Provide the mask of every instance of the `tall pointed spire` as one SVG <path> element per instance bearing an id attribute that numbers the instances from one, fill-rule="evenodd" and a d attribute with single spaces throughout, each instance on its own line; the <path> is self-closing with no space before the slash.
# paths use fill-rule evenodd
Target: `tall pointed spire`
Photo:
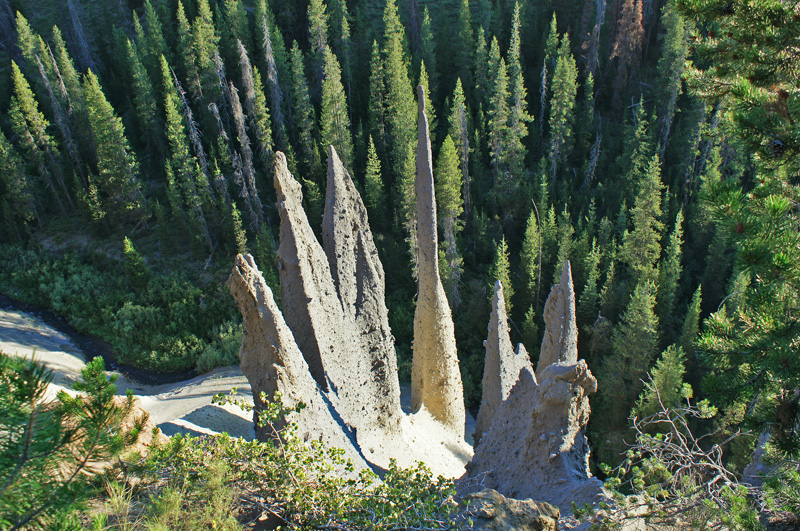
<path id="1" fill-rule="evenodd" d="M 425 96 L 423 87 L 418 85 L 418 139 L 415 186 L 419 245 L 417 306 L 415 310 L 411 400 L 413 413 L 425 409 L 435 418 L 454 433 L 463 437 L 465 410 L 461 377 L 459 368 L 452 315 L 439 275 L 436 207 L 429 128 L 425 107 Z"/>

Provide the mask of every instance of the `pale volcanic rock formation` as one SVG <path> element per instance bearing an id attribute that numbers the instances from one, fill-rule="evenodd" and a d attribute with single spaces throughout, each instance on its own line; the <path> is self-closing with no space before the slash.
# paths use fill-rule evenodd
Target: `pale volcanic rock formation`
<path id="1" fill-rule="evenodd" d="M 424 88 L 418 85 L 418 141 L 415 186 L 417 212 L 418 242 L 418 289 L 414 323 L 414 334 L 411 391 L 412 411 L 417 412 L 425 409 L 437 420 L 454 433 L 464 437 L 465 411 L 462 382 L 459 368 L 452 315 L 439 275 L 436 207 L 428 121 L 425 109 Z"/>
<path id="2" fill-rule="evenodd" d="M 490 427 L 497 409 L 502 402 L 507 399 L 511 390 L 517 381 L 523 368 L 528 368 L 532 374 L 533 369 L 529 356 L 523 345 L 519 344 L 516 353 L 513 349 L 509 334 L 508 321 L 502 284 L 497 280 L 494 289 L 494 294 L 492 304 L 492 311 L 488 328 L 488 338 L 484 342 L 486 353 L 482 384 L 482 400 L 477 418 L 473 444 L 477 447 L 482 436 Z"/>
<path id="3" fill-rule="evenodd" d="M 275 436 L 271 427 L 258 427 L 258 416 L 264 405 L 261 399 L 261 392 L 270 400 L 279 391 L 284 407 L 291 408 L 302 402 L 307 406 L 300 411 L 289 414 L 287 420 L 298 425 L 297 435 L 305 440 L 316 439 L 323 441 L 326 445 L 344 449 L 346 457 L 352 460 L 357 468 L 363 468 L 367 465 L 345 430 L 335 418 L 337 416 L 330 403 L 323 395 L 311 375 L 307 364 L 296 344 L 295 339 L 276 304 L 271 291 L 257 267 L 251 255 L 237 255 L 233 270 L 228 280 L 228 286 L 243 317 L 244 330 L 240 353 L 240 365 L 252 388 L 255 405 L 254 416 L 257 437 L 263 441 Z"/>
<path id="4" fill-rule="evenodd" d="M 303 211 L 300 185 L 289 172 L 284 154 L 278 152 L 276 156 L 275 183 L 281 220 L 279 248 L 277 252 L 284 318 L 294 335 L 297 345 L 307 361 L 312 374 L 347 426 L 354 428 L 361 446 L 367 441 L 374 447 L 375 431 L 379 440 L 385 436 L 384 432 L 396 430 L 399 423 L 399 396 L 386 395 L 400 386 L 387 378 L 382 380 L 372 371 L 380 362 L 386 366 L 397 365 L 386 352 L 368 353 L 363 351 L 362 332 L 353 320 L 353 307 L 348 303 L 348 311 L 344 310 L 328 261 L 328 257 L 316 238 Z M 351 212 L 345 217 L 332 217 L 328 224 L 332 233 L 353 232 L 354 221 L 349 218 L 355 214 Z M 342 256 L 337 271 L 347 271 L 345 254 L 355 255 L 354 250 L 345 251 L 334 235 L 332 246 Z M 349 267 L 373 274 L 371 285 L 379 284 L 378 275 L 370 267 L 371 257 Z M 366 247 L 367 236 L 361 231 L 361 247 Z M 342 197 L 340 202 L 353 204 L 356 200 Z M 369 317 L 360 321 L 369 327 Z M 349 194 L 356 193 L 351 181 Z M 340 189 L 343 196 L 348 190 Z M 342 282 L 345 288 L 352 287 Z"/>
<path id="5" fill-rule="evenodd" d="M 537 370 L 538 380 L 529 368 L 522 368 L 519 379 L 506 400 L 498 407 L 492 424 L 484 435 L 472 461 L 467 467 L 469 477 L 481 476 L 483 486 L 495 489 L 506 496 L 542 500 L 568 510 L 572 503 L 596 502 L 602 495 L 602 483 L 590 475 L 588 462 L 589 450 L 584 432 L 590 413 L 588 394 L 596 391 L 597 383 L 583 360 L 577 360 L 577 353 L 569 349 L 570 339 L 576 337 L 574 295 L 568 263 L 564 269 L 558 289 L 554 288 L 546 304 L 546 338 L 563 338 L 558 342 L 543 343 L 542 351 L 555 345 L 561 345 L 561 350 L 551 349 L 553 362 Z"/>
<path id="6" fill-rule="evenodd" d="M 230 286 L 244 316 L 244 336 L 241 354 L 243 370 L 251 382 L 255 397 L 263 390 L 269 397 L 277 389 L 286 395 L 292 385 L 286 378 L 279 379 L 286 371 L 280 363 L 263 359 L 264 345 L 281 344 L 280 352 L 292 352 L 291 360 L 300 359 L 303 363 L 293 365 L 292 374 L 306 374 L 296 382 L 317 392 L 301 391 L 302 397 L 311 394 L 312 403 L 326 405 L 327 417 L 317 406 L 299 421 L 306 437 L 317 431 L 332 446 L 343 446 L 359 466 L 366 461 L 373 468 L 387 469 L 394 458 L 399 466 L 410 467 L 417 461 L 428 463 L 434 473 L 453 477 L 461 475 L 472 454 L 472 448 L 464 442 L 464 412 L 457 434 L 451 426 L 442 423 L 424 408 L 412 415 L 405 415 L 401 409 L 396 357 L 384 299 L 384 274 L 370 230 L 365 209 L 351 178 L 332 147 L 330 153 L 326 207 L 323 222 L 324 251 L 313 233 L 301 205 L 300 186 L 288 170 L 284 155 L 277 152 L 274 178 L 281 220 L 280 243 L 277 254 L 284 314 L 271 304 L 267 328 L 260 320 L 264 305 L 246 305 L 266 298 L 267 287 L 258 282 L 231 281 Z M 231 278 L 261 277 L 250 258 L 239 258 Z M 260 317 L 248 317 L 248 312 Z"/>
<path id="7" fill-rule="evenodd" d="M 355 357 L 356 369 L 348 369 L 361 381 L 354 382 L 368 399 L 378 403 L 378 418 L 374 420 L 384 430 L 397 428 L 401 412 L 400 395 L 394 339 L 391 333 L 385 301 L 385 280 L 383 267 L 369 226 L 366 209 L 349 173 L 344 167 L 334 148 L 330 145 L 329 150 L 326 199 L 322 225 L 323 244 L 346 321 L 355 323 L 355 338 L 362 343 L 361 355 Z"/>
<path id="8" fill-rule="evenodd" d="M 550 364 L 558 362 L 576 363 L 578 358 L 577 343 L 578 330 L 576 325 L 575 294 L 572 280 L 570 263 L 568 260 L 564 266 L 559 283 L 553 286 L 544 307 L 543 317 L 546 326 L 536 370 L 537 374 Z"/>

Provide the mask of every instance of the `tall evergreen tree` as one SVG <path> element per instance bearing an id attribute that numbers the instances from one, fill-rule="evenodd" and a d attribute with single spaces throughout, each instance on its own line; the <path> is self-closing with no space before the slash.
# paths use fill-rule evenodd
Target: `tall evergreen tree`
<path id="1" fill-rule="evenodd" d="M 661 253 L 660 242 L 664 224 L 660 221 L 662 213 L 661 207 L 663 186 L 660 176 L 660 159 L 656 153 L 651 159 L 645 177 L 638 183 L 636 199 L 631 213 L 632 231 L 625 234 L 623 238 L 621 260 L 627 264 L 633 277 L 635 284 L 644 281 L 656 283 L 658 277 L 658 270 L 656 266 Z"/>
<path id="2" fill-rule="evenodd" d="M 323 153 L 327 153 L 327 145 L 333 145 L 346 167 L 352 168 L 353 149 L 349 115 L 345 93 L 341 81 L 341 71 L 338 61 L 332 51 L 327 47 L 323 50 L 324 58 L 324 77 L 322 81 L 322 100 L 320 117 L 321 141 L 321 148 Z"/>
<path id="3" fill-rule="evenodd" d="M 458 156 L 463 188 L 462 196 L 464 200 L 464 209 L 465 219 L 470 219 L 471 213 L 471 206 L 470 189 L 471 179 L 469 171 L 469 158 L 470 150 L 468 116 L 468 111 L 465 100 L 461 79 L 458 78 L 450 103 L 450 109 L 448 121 L 448 130 Z"/>
<path id="4" fill-rule="evenodd" d="M 313 90 L 314 94 L 321 94 L 321 86 L 324 75 L 325 61 L 324 51 L 328 46 L 328 17 L 324 0 L 310 0 L 308 7 L 308 23 L 309 41 L 312 69 Z"/>
<path id="5" fill-rule="evenodd" d="M 130 39 L 126 40 L 128 69 L 131 79 L 131 87 L 133 94 L 133 103 L 136 114 L 138 127 L 141 137 L 142 143 L 147 146 L 151 152 L 160 153 L 162 149 L 162 129 L 158 115 L 158 110 L 153 86 L 149 76 L 140 58 L 136 45 Z"/>
<path id="6" fill-rule="evenodd" d="M 58 149 L 55 141 L 47 131 L 49 123 L 39 109 L 38 104 L 28 82 L 16 63 L 12 61 L 12 73 L 13 93 L 9 110 L 9 115 L 13 131 L 17 136 L 24 155 L 30 167 L 41 178 L 44 185 L 51 190 L 62 211 L 65 211 L 63 199 L 74 208 L 71 197 L 62 177 L 62 170 L 57 159 Z"/>
<path id="7" fill-rule="evenodd" d="M 428 6 L 423 6 L 420 34 L 420 49 L 419 51 L 420 63 L 424 62 L 427 67 L 431 93 L 436 95 L 438 87 L 438 76 L 437 63 L 435 49 L 435 38 Z"/>
<path id="8" fill-rule="evenodd" d="M 510 260 L 510 255 L 504 235 L 500 243 L 496 245 L 495 257 L 489 270 L 489 276 L 492 288 L 496 281 L 500 281 L 503 287 L 506 310 L 510 315 L 512 307 L 512 298 L 515 292 L 511 281 Z M 489 289 L 489 293 L 493 293 L 493 289 Z"/>
<path id="9" fill-rule="evenodd" d="M 598 389 L 606 389 L 602 394 L 602 418 L 612 426 L 618 429 L 623 426 L 632 407 L 642 388 L 642 382 L 657 352 L 658 340 L 658 320 L 654 312 L 656 288 L 653 283 L 645 281 L 637 285 L 630 299 L 619 324 L 615 329 L 612 336 L 613 351 L 598 375 Z M 606 385 L 600 387 L 601 382 Z"/>
<path id="10" fill-rule="evenodd" d="M 670 345 L 661 355 L 650 373 L 651 380 L 645 390 L 641 393 L 633 411 L 640 419 L 661 412 L 663 408 L 675 408 L 680 406 L 684 397 L 682 393 L 684 389 L 683 378 L 686 371 L 685 362 L 685 354 L 680 346 Z"/>
<path id="11" fill-rule="evenodd" d="M 702 293 L 701 287 L 699 285 L 688 306 L 684 320 L 678 344 L 686 353 L 694 353 L 700 327 L 699 327 L 701 311 Z"/>
<path id="12" fill-rule="evenodd" d="M 291 50 L 292 90 L 292 106 L 293 124 L 295 128 L 296 142 L 304 174 L 311 176 L 322 176 L 323 172 L 317 138 L 315 113 L 310 98 L 307 79 L 305 74 L 303 54 L 295 40 Z"/>
<path id="13" fill-rule="evenodd" d="M 96 147 L 97 175 L 96 180 L 103 210 L 109 215 L 111 224 L 135 221 L 144 205 L 144 199 L 138 179 L 138 164 L 126 137 L 122 121 L 116 114 L 106 98 L 96 76 L 89 70 L 84 78 L 84 93 L 90 123 Z"/>
<path id="14" fill-rule="evenodd" d="M 509 170 L 515 180 L 521 178 L 527 153 L 524 142 L 528 134 L 528 128 L 527 123 L 534 119 L 527 112 L 527 91 L 525 87 L 520 54 L 520 8 L 518 0 L 514 5 L 514 12 L 512 21 L 511 40 L 508 53 L 508 64 L 510 99 L 508 157 Z"/>
<path id="15" fill-rule="evenodd" d="M 369 92 L 368 113 L 369 132 L 375 141 L 378 154 L 385 157 L 387 144 L 386 117 L 386 83 L 383 63 L 380 52 L 380 48 L 377 41 L 373 41 L 370 58 Z"/>
<path id="16" fill-rule="evenodd" d="M 553 97 L 550 104 L 549 126 L 550 126 L 549 157 L 551 177 L 551 182 L 555 183 L 559 167 L 566 159 L 571 149 L 572 145 L 574 122 L 574 110 L 577 91 L 577 67 L 570 47 L 568 34 L 564 34 L 562 37 L 552 82 L 552 91 Z"/>
<path id="17" fill-rule="evenodd" d="M 381 172 L 381 166 L 371 134 L 368 140 L 368 146 L 364 188 L 365 192 L 364 196 L 365 204 L 369 214 L 371 223 L 376 227 L 381 225 L 385 215 L 386 203 L 386 195 Z"/>
<path id="18" fill-rule="evenodd" d="M 166 135 L 170 149 L 170 156 L 166 164 L 168 195 L 174 215 L 179 216 L 184 212 L 188 214 L 191 227 L 197 239 L 206 243 L 209 248 L 214 249 L 201 199 L 195 180 L 196 159 L 190 153 L 189 141 L 181 109 L 181 103 L 174 81 L 174 76 L 165 58 L 162 55 L 160 63 L 163 86 Z M 249 201 L 249 195 L 244 198 Z"/>
<path id="19" fill-rule="evenodd" d="M 501 56 L 497 39 L 493 38 L 490 50 L 490 63 L 492 82 L 492 91 L 487 112 L 487 131 L 489 139 L 489 147 L 491 158 L 491 164 L 495 180 L 495 185 L 499 191 L 507 189 L 504 185 L 509 178 L 508 157 L 507 151 L 510 137 L 509 119 L 510 115 L 507 68 L 505 61 Z"/>
<path id="20" fill-rule="evenodd" d="M 674 314 L 681 274 L 683 270 L 682 264 L 683 228 L 683 211 L 678 211 L 673 230 L 670 235 L 659 269 L 657 311 L 661 325 L 671 329 L 678 324 Z"/>
<path id="21" fill-rule="evenodd" d="M 163 27 L 159 15 L 150 0 L 144 0 L 144 28 L 145 42 L 139 42 L 139 48 L 143 50 L 143 62 L 146 66 L 150 76 L 157 76 L 159 69 L 159 59 L 161 55 L 168 56 L 169 52 L 163 32 Z"/>
<path id="22" fill-rule="evenodd" d="M 242 84 L 245 95 L 245 107 L 247 111 L 250 128 L 256 139 L 258 151 L 266 168 L 271 167 L 272 151 L 272 142 L 270 116 L 260 74 L 257 68 L 251 65 L 246 49 L 240 40 L 236 43 L 238 48 L 240 69 L 242 73 Z"/>
<path id="23" fill-rule="evenodd" d="M 192 24 L 192 46 L 200 80 L 203 95 L 207 98 L 219 91 L 218 86 L 214 56 L 217 52 L 220 38 L 216 30 L 211 9 L 208 0 L 197 0 L 197 15 Z"/>
<path id="24" fill-rule="evenodd" d="M 450 50 L 451 63 L 454 71 L 451 79 L 461 78 L 465 82 L 469 84 L 472 75 L 471 68 L 471 60 L 472 52 L 475 48 L 475 39 L 473 30 L 472 19 L 469 0 L 455 0 L 458 4 L 455 25 L 453 29 L 453 37 Z"/>
<path id="25" fill-rule="evenodd" d="M 397 212 L 400 223 L 404 225 L 411 245 L 412 256 L 416 256 L 416 211 L 413 193 L 414 165 L 414 147 L 416 127 L 416 113 L 413 88 L 408 76 L 409 69 L 406 54 L 405 33 L 397 12 L 396 0 L 387 0 L 383 16 L 384 28 L 383 65 L 385 88 L 385 109 L 386 137 L 385 146 L 388 152 L 390 175 L 395 187 L 395 192 L 399 208 Z"/>
<path id="26" fill-rule="evenodd" d="M 9 240 L 14 236 L 22 242 L 28 231 L 28 224 L 35 219 L 41 227 L 41 222 L 32 188 L 24 169 L 22 161 L 17 153 L 2 131 L 0 131 L 0 204 Z"/>
<path id="27" fill-rule="evenodd" d="M 457 236 L 463 228 L 463 224 L 459 218 L 463 213 L 462 184 L 458 158 L 452 138 L 448 134 L 445 138 L 439 153 L 434 174 L 436 179 L 436 198 L 438 223 L 442 234 L 439 270 L 443 272 L 442 279 L 450 303 L 453 308 L 457 308 L 460 303 L 460 295 L 459 284 L 463 269 L 462 258 L 457 246 Z"/>
<path id="28" fill-rule="evenodd" d="M 668 1 L 662 10 L 661 24 L 666 28 L 664 40 L 658 65 L 658 93 L 659 109 L 658 138 L 661 149 L 660 155 L 663 161 L 670 137 L 673 121 L 678 108 L 677 101 L 682 92 L 682 79 L 689 47 L 688 40 L 688 33 L 685 20 L 676 9 L 673 1 Z"/>
<path id="29" fill-rule="evenodd" d="M 524 287 L 522 293 L 526 294 L 526 302 L 529 307 L 534 307 L 537 303 L 537 295 L 539 283 L 541 260 L 541 251 L 542 239 L 538 220 L 536 215 L 536 211 L 532 209 L 529 215 L 523 240 L 520 258 L 520 264 L 523 274 Z"/>
<path id="30" fill-rule="evenodd" d="M 183 76 L 194 99 L 200 99 L 202 92 L 197 60 L 193 44 L 192 28 L 186 16 L 182 0 L 178 0 L 177 9 L 177 43 L 178 47 L 177 51 L 182 63 L 182 69 Z"/>

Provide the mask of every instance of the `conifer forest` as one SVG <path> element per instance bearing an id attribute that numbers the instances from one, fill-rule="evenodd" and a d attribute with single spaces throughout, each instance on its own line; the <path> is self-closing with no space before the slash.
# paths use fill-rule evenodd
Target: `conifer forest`
<path id="1" fill-rule="evenodd" d="M 280 294 L 276 257 L 279 221 L 272 178 L 275 153 L 281 151 L 303 188 L 304 207 L 315 231 L 321 230 L 329 145 L 333 145 L 358 186 L 385 270 L 387 303 L 402 382 L 410 379 L 415 298 L 416 216 L 414 189 L 418 85 L 423 85 L 431 131 L 439 234 L 439 270 L 453 315 L 466 407 L 474 413 L 480 404 L 484 348 L 494 283 L 502 281 L 512 338 L 536 358 L 542 340 L 544 299 L 570 260 L 577 304 L 580 354 L 599 381 L 587 430 L 594 472 L 601 477 L 621 462 L 633 436 L 630 419 L 691 402 L 718 412 L 691 422 L 697 432 L 749 431 L 724 450 L 731 468 L 742 471 L 763 431 L 774 457 L 800 458 L 800 125 L 800 3 L 785 0 L 0 0 L 0 294 L 60 314 L 78 330 L 109 342 L 119 363 L 152 373 L 189 374 L 238 363 L 242 320 L 224 283 L 238 252 L 251 252 L 276 296 Z"/>

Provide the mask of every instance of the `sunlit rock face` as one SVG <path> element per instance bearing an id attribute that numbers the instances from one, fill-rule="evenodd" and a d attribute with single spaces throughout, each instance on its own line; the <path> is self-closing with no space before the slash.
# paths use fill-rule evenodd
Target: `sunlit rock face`
<path id="1" fill-rule="evenodd" d="M 436 207 L 430 138 L 423 90 L 421 85 L 418 89 L 418 139 L 415 187 L 417 206 L 418 266 L 418 288 L 414 322 L 414 334 L 412 372 L 412 411 L 417 412 L 424 408 L 436 419 L 456 434 L 463 434 L 465 411 L 462 382 L 459 368 L 452 315 L 439 274 L 438 265 L 438 244 Z"/>
<path id="2" fill-rule="evenodd" d="M 522 367 L 517 381 L 506 398 L 497 409 L 490 427 L 483 435 L 467 468 L 469 477 L 481 477 L 483 486 L 495 489 L 506 496 L 516 498 L 532 498 L 554 504 L 565 510 L 570 508 L 572 501 L 594 503 L 602 494 L 602 485 L 589 471 L 589 450 L 584 431 L 589 419 L 590 409 L 588 395 L 596 391 L 598 384 L 583 360 L 577 360 L 574 292 L 569 262 L 564 267 L 559 284 L 553 287 L 545 307 L 545 331 L 541 354 L 536 373 L 528 367 Z"/>
<path id="3" fill-rule="evenodd" d="M 253 387 L 257 417 L 264 406 L 260 393 L 271 399 L 277 390 L 288 408 L 302 402 L 308 407 L 290 416 L 304 438 L 321 440 L 330 446 L 341 447 L 358 468 L 387 469 L 394 458 L 401 467 L 424 461 L 437 474 L 460 477 L 480 478 L 483 486 L 493 488 L 506 497 L 538 499 L 569 510 L 572 502 L 594 501 L 601 492 L 600 483 L 589 474 L 587 445 L 584 430 L 590 414 L 588 395 L 596 390 L 596 382 L 583 360 L 578 360 L 574 294 L 569 263 L 565 264 L 559 283 L 553 287 L 543 310 L 546 327 L 536 372 L 523 346 L 512 349 L 502 287 L 496 284 L 487 336 L 482 402 L 475 430 L 476 452 L 464 442 L 465 410 L 452 315 L 439 275 L 436 208 L 428 125 L 421 86 L 418 90 L 419 122 L 416 181 L 418 256 L 418 288 L 414 330 L 410 412 L 402 411 L 396 357 L 385 301 L 385 275 L 369 225 L 367 213 L 351 177 L 332 146 L 329 150 L 327 187 L 321 244 L 312 230 L 302 206 L 301 186 L 289 171 L 284 154 L 276 153 L 274 180 L 280 223 L 280 241 L 276 255 L 283 307 L 279 309 L 252 256 L 237 256 L 228 284 L 243 317 L 244 331 L 240 354 L 242 368 Z M 260 440 L 275 436 L 270 426 L 257 429 Z"/>
<path id="4" fill-rule="evenodd" d="M 502 284 L 498 280 L 495 285 L 492 303 L 492 311 L 488 328 L 488 336 L 484 343 L 486 353 L 482 385 L 483 392 L 481 405 L 477 418 L 473 444 L 478 445 L 483 434 L 488 430 L 501 403 L 507 399 L 523 368 L 528 368 L 532 374 L 533 370 L 529 356 L 523 345 L 519 344 L 515 352 L 509 334 L 508 321 Z"/>

